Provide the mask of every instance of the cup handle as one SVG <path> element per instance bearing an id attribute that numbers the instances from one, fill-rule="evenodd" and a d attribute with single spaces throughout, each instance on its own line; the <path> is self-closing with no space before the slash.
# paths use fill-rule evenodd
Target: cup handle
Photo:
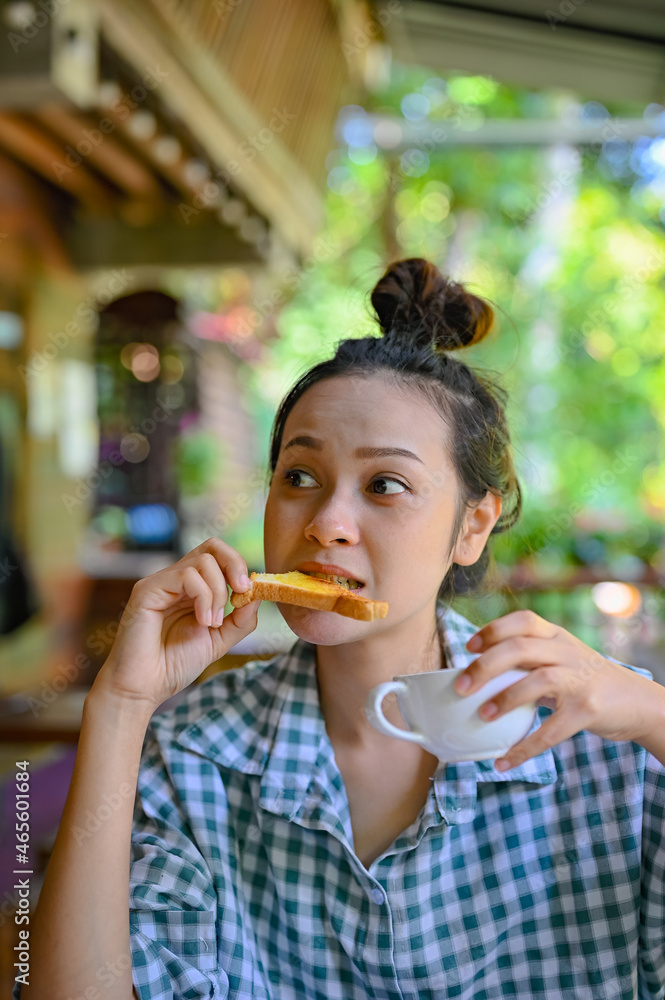
<path id="1" fill-rule="evenodd" d="M 421 733 L 401 729 L 395 726 L 386 719 L 382 710 L 382 703 L 385 696 L 393 691 L 407 693 L 408 689 L 406 684 L 402 681 L 388 681 L 380 684 L 370 691 L 366 705 L 366 714 L 371 724 L 384 733 L 408 741 L 424 744 L 425 738 Z"/>

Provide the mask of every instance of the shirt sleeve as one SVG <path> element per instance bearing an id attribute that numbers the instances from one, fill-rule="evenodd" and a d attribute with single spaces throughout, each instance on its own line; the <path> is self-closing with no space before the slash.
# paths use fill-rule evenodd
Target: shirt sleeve
<path id="1" fill-rule="evenodd" d="M 133 983 L 140 1000 L 228 1000 L 229 982 L 226 973 L 219 968 L 216 925 L 217 897 L 209 867 L 196 846 L 166 766 L 152 721 L 148 727 L 142 751 L 134 810 L 129 872 L 130 940 Z"/>
<path id="2" fill-rule="evenodd" d="M 651 754 L 646 751 L 642 832 L 642 856 L 639 942 L 638 949 L 638 1000 L 665 1000 L 665 767 Z M 605 657 L 653 681 L 652 671 L 624 663 L 611 656 Z"/>
<path id="3" fill-rule="evenodd" d="M 642 842 L 642 862 L 639 954 L 638 958 L 639 974 L 639 1000 L 662 1000 L 665 996 L 665 768 L 651 753 L 646 754 Z"/>

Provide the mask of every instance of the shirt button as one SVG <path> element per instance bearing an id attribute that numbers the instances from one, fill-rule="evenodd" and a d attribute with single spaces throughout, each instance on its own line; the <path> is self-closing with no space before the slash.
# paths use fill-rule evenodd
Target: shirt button
<path id="1" fill-rule="evenodd" d="M 370 893 L 370 897 L 373 902 L 379 905 L 383 904 L 384 900 L 384 895 L 382 890 L 378 888 L 373 888 Z"/>

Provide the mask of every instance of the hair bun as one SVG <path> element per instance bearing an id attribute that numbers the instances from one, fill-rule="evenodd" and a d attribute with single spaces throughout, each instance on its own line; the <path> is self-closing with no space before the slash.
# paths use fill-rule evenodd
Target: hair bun
<path id="1" fill-rule="evenodd" d="M 455 350 L 481 341 L 491 328 L 495 314 L 490 305 L 479 297 L 469 292 L 460 284 L 445 277 L 434 264 L 422 258 L 408 258 L 393 263 L 375 285 L 371 295 L 371 301 L 384 334 L 400 330 L 408 334 L 417 346 L 429 346 L 443 350 Z"/>

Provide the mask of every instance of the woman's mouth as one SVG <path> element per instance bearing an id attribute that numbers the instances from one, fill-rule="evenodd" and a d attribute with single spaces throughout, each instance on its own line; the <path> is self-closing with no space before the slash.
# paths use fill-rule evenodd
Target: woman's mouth
<path id="1" fill-rule="evenodd" d="M 300 570 L 306 575 L 318 578 L 344 586 L 351 591 L 358 592 L 364 589 L 365 584 L 360 581 L 339 576 L 323 573 L 305 570 Z"/>

